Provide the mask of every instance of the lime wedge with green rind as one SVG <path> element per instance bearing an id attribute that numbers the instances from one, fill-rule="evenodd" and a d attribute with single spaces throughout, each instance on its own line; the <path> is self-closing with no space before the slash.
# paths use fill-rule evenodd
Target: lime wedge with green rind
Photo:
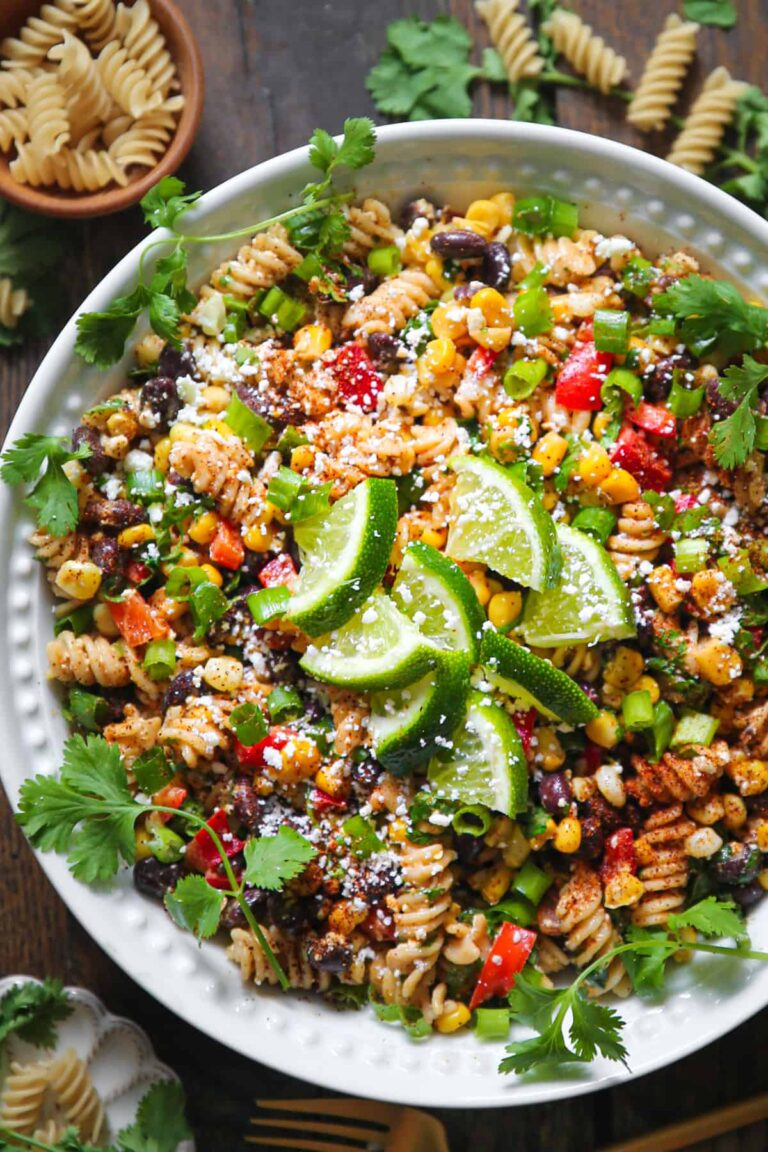
<path id="1" fill-rule="evenodd" d="M 394 480 L 369 478 L 354 487 L 326 512 L 296 525 L 293 535 L 300 550 L 302 565 L 297 585 L 286 615 L 289 620 L 310 636 L 318 636 L 340 627 L 348 621 L 380 582 L 387 568 L 395 536 L 397 520 L 397 492 Z"/>
<path id="2" fill-rule="evenodd" d="M 464 804 L 480 804 L 514 818 L 526 809 L 528 788 L 528 769 L 520 738 L 510 716 L 489 696 L 473 691 L 470 695 L 464 723 L 453 734 L 453 747 L 444 759 L 432 758 L 428 770 L 428 779 L 439 796 Z"/>
<path id="3" fill-rule="evenodd" d="M 456 474 L 456 484 L 451 494 L 451 518 L 446 553 L 456 560 L 484 563 L 494 570 L 526 587 L 541 590 L 555 586 L 560 570 L 560 559 L 554 522 L 532 489 L 502 466 L 487 458 L 466 455 L 453 458 L 447 462 Z"/>
<path id="4" fill-rule="evenodd" d="M 488 625 L 483 634 L 480 660 L 487 680 L 495 687 L 509 696 L 537 709 L 544 717 L 574 725 L 585 724 L 599 716 L 599 710 L 570 676 L 558 669 L 549 661 L 538 657 Z"/>
<path id="5" fill-rule="evenodd" d="M 467 652 L 473 661 L 478 657 L 480 632 L 486 619 L 472 585 L 460 568 L 449 558 L 430 545 L 420 541 L 411 543 L 406 550 L 392 593 L 395 603 L 416 625 L 424 636 L 440 649 Z"/>
<path id="6" fill-rule="evenodd" d="M 418 629 L 397 607 L 388 595 L 380 589 L 373 593 L 355 615 L 340 628 L 330 632 L 310 644 L 300 662 L 304 671 L 320 681 L 351 689 L 368 691 L 401 688 L 421 678 L 436 661 L 436 650 L 421 634 Z"/>
<path id="7" fill-rule="evenodd" d="M 557 531 L 563 562 L 561 578 L 557 588 L 543 592 L 530 592 L 527 598 L 519 630 L 527 644 L 538 647 L 617 640 L 636 635 L 636 627 L 629 593 L 607 551 L 593 538 L 571 527 L 559 525 Z"/>

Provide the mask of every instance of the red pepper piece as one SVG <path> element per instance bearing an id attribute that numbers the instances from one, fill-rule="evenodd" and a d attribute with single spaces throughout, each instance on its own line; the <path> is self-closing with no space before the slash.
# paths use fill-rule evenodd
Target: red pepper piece
<path id="1" fill-rule="evenodd" d="M 664 438 L 675 438 L 677 431 L 677 423 L 674 414 L 661 405 L 652 404 L 642 400 L 635 408 L 629 407 L 627 413 L 629 420 L 644 431 L 650 434 Z"/>
<path id="2" fill-rule="evenodd" d="M 231 887 L 230 882 L 223 870 L 216 866 L 205 873 L 205 880 L 211 886 L 219 890 L 230 891 Z M 242 869 L 235 867 L 233 870 L 237 881 L 239 882 L 242 873 Z"/>
<path id="3" fill-rule="evenodd" d="M 150 606 L 138 591 L 132 590 L 125 595 L 121 601 L 108 601 L 107 604 L 113 619 L 123 639 L 132 648 L 169 635 L 170 630 L 167 623 L 158 618 Z"/>
<path id="4" fill-rule="evenodd" d="M 129 582 L 136 584 L 141 584 L 148 580 L 152 575 L 152 571 L 149 566 L 142 562 L 137 560 L 131 560 L 126 565 L 124 570 L 126 578 Z"/>
<path id="5" fill-rule="evenodd" d="M 372 907 L 361 926 L 362 931 L 370 938 L 380 942 L 393 941 L 397 934 L 393 913 L 385 905 L 380 904 Z"/>
<path id="6" fill-rule="evenodd" d="M 642 432 L 637 431 L 627 424 L 622 428 L 610 454 L 611 462 L 631 473 L 643 488 L 660 492 L 667 489 L 672 479 L 672 470 L 666 459 L 649 444 Z"/>
<path id="7" fill-rule="evenodd" d="M 621 871 L 628 871 L 635 876 L 638 866 L 634 842 L 634 835 L 631 828 L 625 827 L 618 829 L 609 836 L 605 843 L 604 858 L 600 870 L 601 877 L 604 883 Z"/>
<path id="8" fill-rule="evenodd" d="M 470 356 L 465 367 L 465 373 L 481 377 L 490 373 L 497 358 L 500 353 L 481 347 L 477 347 Z"/>
<path id="9" fill-rule="evenodd" d="M 685 493 L 676 497 L 674 505 L 676 514 L 680 514 L 690 510 L 698 506 L 697 498 L 693 494 Z"/>
<path id="10" fill-rule="evenodd" d="M 585 343 L 594 340 L 593 325 L 593 321 L 590 319 L 583 322 L 577 330 L 575 338 L 575 343 Z"/>
<path id="11" fill-rule="evenodd" d="M 276 726 L 262 740 L 253 745 L 247 746 L 235 739 L 234 750 L 239 765 L 259 769 L 275 767 L 269 764 L 269 757 L 264 755 L 270 750 L 281 752 L 295 735 L 294 731 L 284 727 Z"/>
<path id="12" fill-rule="evenodd" d="M 185 856 L 185 864 L 192 870 L 206 874 L 220 863 L 221 857 L 217 847 L 207 830 L 204 828 L 199 830 L 188 846 Z M 206 823 L 217 834 L 222 842 L 227 857 L 235 856 L 244 848 L 244 842 L 231 833 L 226 813 L 221 809 L 217 809 Z"/>
<path id="13" fill-rule="evenodd" d="M 498 933 L 478 978 L 469 1006 L 472 1011 L 491 997 L 506 997 L 513 987 L 516 975 L 523 969 L 536 943 L 537 934 L 506 921 Z"/>
<path id="14" fill-rule="evenodd" d="M 757 626 L 748 629 L 752 637 L 755 648 L 759 649 L 762 645 L 765 633 L 765 628 L 761 626 Z"/>
<path id="15" fill-rule="evenodd" d="M 341 399 L 346 403 L 357 408 L 363 412 L 372 412 L 376 409 L 379 395 L 383 387 L 383 381 L 364 348 L 357 343 L 348 343 L 340 349 L 331 365 Z"/>
<path id="16" fill-rule="evenodd" d="M 280 553 L 266 564 L 259 573 L 258 578 L 263 587 L 267 588 L 284 586 L 293 592 L 298 578 L 298 574 L 292 558 L 289 553 Z"/>
<path id="17" fill-rule="evenodd" d="M 524 712 L 517 712 L 513 713 L 512 719 L 521 741 L 524 753 L 527 757 L 531 747 L 533 732 L 537 716 L 537 712 L 534 707 Z"/>
<path id="18" fill-rule="evenodd" d="M 599 745 L 588 739 L 585 741 L 585 763 L 589 775 L 593 774 L 602 765 L 602 756 L 603 750 Z"/>
<path id="19" fill-rule="evenodd" d="M 347 806 L 343 799 L 337 799 L 331 796 L 320 788 L 315 787 L 312 791 L 310 797 L 310 806 L 315 815 L 319 816 L 330 810 L 345 810 Z"/>
<path id="20" fill-rule="evenodd" d="M 236 570 L 242 565 L 245 555 L 245 549 L 242 537 L 237 529 L 229 522 L 222 519 L 218 523 L 213 537 L 209 546 L 209 553 L 212 561 L 216 564 L 229 570 Z"/>
<path id="21" fill-rule="evenodd" d="M 601 388 L 613 364 L 613 357 L 611 353 L 597 351 L 592 339 L 575 345 L 568 358 L 558 372 L 556 383 L 556 403 L 572 410 L 587 411 L 597 411 L 604 405 L 600 395 Z"/>
<path id="22" fill-rule="evenodd" d="M 152 803 L 161 806 L 177 810 L 181 808 L 189 793 L 187 788 L 180 782 L 180 778 L 176 777 L 152 796 Z M 162 823 L 166 823 L 172 818 L 170 813 L 156 813 L 157 817 Z"/>

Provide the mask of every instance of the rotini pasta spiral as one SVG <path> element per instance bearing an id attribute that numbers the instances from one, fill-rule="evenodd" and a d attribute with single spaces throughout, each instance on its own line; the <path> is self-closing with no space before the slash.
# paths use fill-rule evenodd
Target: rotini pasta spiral
<path id="1" fill-rule="evenodd" d="M 127 768 L 130 768 L 136 758 L 144 752 L 155 746 L 162 721 L 160 717 L 142 715 L 134 705 L 127 703 L 123 720 L 106 726 L 103 733 L 106 740 L 117 745 Z"/>
<path id="2" fill-rule="evenodd" d="M 403 235 L 402 230 L 392 221 L 389 209 L 382 201 L 372 198 L 368 198 L 359 206 L 352 205 L 344 211 L 350 227 L 350 236 L 344 246 L 345 253 L 353 259 L 363 260 L 371 249 L 376 246 L 393 244 L 397 238 Z"/>
<path id="3" fill-rule="evenodd" d="M 25 69 L 17 69 L 12 71 L 0 71 L 0 106 L 14 108 L 25 103 L 27 87 L 33 76 L 32 72 Z"/>
<path id="4" fill-rule="evenodd" d="M 151 115 L 134 123 L 124 132 L 119 134 L 109 145 L 109 153 L 124 169 L 134 165 L 144 167 L 153 167 L 157 162 L 157 158 L 166 151 L 171 132 L 168 128 L 160 124 L 155 126 L 150 123 Z"/>
<path id="5" fill-rule="evenodd" d="M 98 69 L 104 86 L 119 107 L 125 112 L 137 119 L 156 108 L 162 103 L 163 95 L 160 91 L 154 91 L 150 78 L 129 54 L 126 48 L 121 46 L 118 41 L 110 41 L 101 51 L 97 60 Z"/>
<path id="6" fill-rule="evenodd" d="M 191 481 L 196 491 L 212 497 L 223 515 L 237 523 L 247 526 L 257 523 L 264 512 L 265 493 L 262 485 L 249 474 L 248 470 L 252 465 L 254 459 L 241 440 L 233 437 L 225 439 L 216 432 L 200 430 L 192 441 L 178 441 L 171 449 L 170 465 L 185 478 Z"/>
<path id="7" fill-rule="evenodd" d="M 236 258 L 221 265 L 211 276 L 211 282 L 215 288 L 235 295 L 250 297 L 258 290 L 270 287 L 286 277 L 302 260 L 301 254 L 289 243 L 287 230 L 281 225 L 273 225 L 270 229 L 254 236 L 250 242 L 239 250 Z"/>
<path id="8" fill-rule="evenodd" d="M 669 161 L 696 174 L 701 174 L 712 160 L 728 125 L 732 120 L 737 102 L 746 90 L 747 84 L 732 79 L 726 67 L 718 67 L 708 77 L 700 94 L 694 103 L 667 157 Z"/>
<path id="9" fill-rule="evenodd" d="M 226 727 L 228 715 L 233 706 L 231 700 L 210 698 L 202 701 L 192 701 L 183 705 L 175 705 L 167 710 L 156 741 L 162 746 L 168 748 L 181 758 L 188 767 L 195 768 L 200 760 L 210 760 L 230 746 L 230 732 Z"/>
<path id="10" fill-rule="evenodd" d="M 85 122 L 92 124 L 106 121 L 109 117 L 112 106 L 112 98 L 103 83 L 95 62 L 84 42 L 67 32 L 64 32 L 62 41 L 54 46 L 48 54 L 50 59 L 59 63 L 57 76 L 75 98 L 73 118 L 81 124 Z"/>
<path id="11" fill-rule="evenodd" d="M 535 39 L 525 18 L 518 10 L 519 0 L 477 0 L 475 7 L 487 26 L 493 43 L 502 58 L 510 83 L 516 84 L 522 79 L 535 77 L 542 71 L 544 64 Z"/>
<path id="12" fill-rule="evenodd" d="M 83 31 L 86 39 L 97 51 L 102 49 L 115 36 L 116 12 L 113 0 L 70 0 L 78 28 Z"/>
<path id="13" fill-rule="evenodd" d="M 38 1126 L 46 1093 L 49 1083 L 49 1065 L 45 1062 L 26 1064 L 12 1062 L 0 1096 L 0 1121 L 8 1128 L 25 1135 L 31 1135 Z"/>
<path id="14" fill-rule="evenodd" d="M 68 1049 L 52 1062 L 49 1069 L 50 1084 L 58 1099 L 59 1105 L 68 1123 L 76 1127 L 81 1137 L 88 1142 L 97 1142 L 103 1133 L 105 1122 L 104 1106 L 93 1084 L 86 1065 L 77 1055 L 73 1049 Z"/>
<path id="15" fill-rule="evenodd" d="M 656 131 L 663 129 L 668 120 L 680 89 L 696 52 L 696 42 L 699 25 L 691 21 L 683 21 L 675 12 L 668 17 L 649 57 L 627 112 L 627 120 L 643 132 Z"/>
<path id="16" fill-rule="evenodd" d="M 655 522 L 653 508 L 645 501 L 639 500 L 623 504 L 619 514 L 616 532 L 608 538 L 607 547 L 613 561 L 623 580 L 628 581 L 635 576 L 641 563 L 653 561 L 657 556 L 660 549 L 667 539 L 667 533 L 657 527 Z"/>
<path id="17" fill-rule="evenodd" d="M 17 146 L 17 156 L 9 165 L 11 173 L 17 181 L 35 186 L 57 186 L 79 192 L 99 190 L 114 181 L 122 186 L 127 185 L 127 178 L 123 170 L 107 151 L 90 150 L 83 152 L 67 149 L 55 156 L 44 155 L 30 144 Z"/>
<path id="18" fill-rule="evenodd" d="M 310 965 L 302 940 L 275 926 L 262 926 L 262 930 L 276 955 L 293 989 L 326 991 L 332 982 L 329 973 L 315 969 Z M 239 966 L 242 980 L 259 984 L 277 985 L 277 978 L 260 943 L 249 930 L 234 928 L 231 933 L 231 943 L 227 952 L 228 957 Z"/>
<path id="19" fill-rule="evenodd" d="M 48 74 L 43 74 L 30 81 L 27 92 L 27 128 L 32 147 L 41 155 L 53 157 L 63 149 L 70 139 L 70 128 L 66 105 L 66 92 L 55 76 Z"/>
<path id="20" fill-rule="evenodd" d="M 696 823 L 684 816 L 681 804 L 676 804 L 652 813 L 645 822 L 642 836 L 636 841 L 635 848 L 639 865 L 639 877 L 646 891 L 632 910 L 633 924 L 648 927 L 665 924 L 670 913 L 679 910 L 685 902 L 689 868 L 685 845 L 686 838 L 696 830 Z"/>
<path id="21" fill-rule="evenodd" d="M 515 236 L 513 247 L 515 258 L 513 265 L 513 275 L 516 280 L 522 280 L 538 265 L 542 266 L 551 284 L 561 287 L 594 275 L 597 265 L 594 250 L 595 232 L 582 232 L 576 238 L 562 237 L 537 238 L 519 234 Z"/>
<path id="22" fill-rule="evenodd" d="M 628 789 L 634 792 L 643 803 L 656 803 L 687 802 L 705 796 L 723 773 L 729 760 L 729 748 L 723 741 L 716 741 L 709 747 L 692 744 L 689 756 L 683 757 L 667 751 L 657 763 L 652 763 L 639 756 L 633 756 L 632 764 L 639 779 L 628 782 Z"/>
<path id="23" fill-rule="evenodd" d="M 555 914 L 560 926 L 560 933 L 565 937 L 565 950 L 577 967 L 584 967 L 598 957 L 605 954 L 620 941 L 603 901 L 602 887 L 597 874 L 587 865 L 580 862 L 575 865 L 571 878 L 561 890 Z M 616 957 L 610 963 L 604 975 L 604 983 L 599 988 L 590 986 L 590 995 L 601 995 L 609 992 L 621 996 L 627 996 L 632 988 L 620 957 Z"/>
<path id="24" fill-rule="evenodd" d="M 87 687 L 96 684 L 110 688 L 123 687 L 131 682 L 130 669 L 123 650 L 104 637 L 85 634 L 76 637 L 72 631 L 64 630 L 48 644 L 47 651 L 51 677 L 63 683 L 77 683 Z"/>
<path id="25" fill-rule="evenodd" d="M 592 86 L 605 93 L 617 86 L 626 78 L 628 70 L 626 60 L 605 43 L 602 37 L 595 35 L 590 27 L 575 13 L 557 8 L 541 28 L 551 38 L 556 51 L 564 56 L 577 73 L 582 74 Z"/>
<path id="26" fill-rule="evenodd" d="M 129 7 L 119 2 L 116 10 L 115 33 L 121 40 L 129 55 L 147 75 L 156 91 L 166 94 L 176 77 L 176 68 L 157 23 L 151 16 L 148 0 L 138 0 Z"/>
<path id="27" fill-rule="evenodd" d="M 76 26 L 76 20 L 69 10 L 66 0 L 54 0 L 53 3 L 42 5 L 39 15 L 30 17 L 21 29 L 17 38 L 7 38 L 0 42 L 0 53 L 4 58 L 3 67 L 11 69 L 28 69 L 35 68 L 42 64 L 50 49 L 61 40 L 62 34 L 66 31 L 73 31 Z"/>
<path id="28" fill-rule="evenodd" d="M 29 296 L 26 289 L 14 287 L 13 281 L 8 277 L 0 277 L 0 325 L 10 329 L 16 328 L 21 318 L 29 306 Z M 2 131 L 2 114 L 0 114 L 0 134 Z"/>
<path id="29" fill-rule="evenodd" d="M 432 299 L 439 294 L 439 290 L 430 276 L 418 269 L 409 269 L 382 283 L 369 295 L 352 304 L 344 315 L 343 325 L 364 337 L 376 332 L 393 332 L 398 330 Z"/>

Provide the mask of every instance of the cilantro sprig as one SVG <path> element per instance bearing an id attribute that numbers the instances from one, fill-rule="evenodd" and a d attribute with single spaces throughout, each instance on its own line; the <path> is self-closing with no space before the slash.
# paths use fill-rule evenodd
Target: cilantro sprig
<path id="1" fill-rule="evenodd" d="M 768 378 L 768 365 L 759 363 L 749 356 L 745 356 L 741 366 L 731 366 L 724 372 L 719 385 L 720 394 L 727 400 L 738 404 L 731 416 L 715 424 L 712 430 L 712 440 L 715 457 L 724 468 L 733 468 L 745 461 L 755 446 L 757 427 L 756 412 L 759 386 Z"/>
<path id="2" fill-rule="evenodd" d="M 78 506 L 77 491 L 62 468 L 68 462 L 90 457 L 90 450 L 85 444 L 73 451 L 65 439 L 29 433 L 24 435 L 1 456 L 0 477 L 8 485 L 29 484 L 34 485 L 25 502 L 35 511 L 37 526 L 56 536 L 62 536 L 73 530 L 78 524 Z"/>
<path id="3" fill-rule="evenodd" d="M 0 1000 L 0 1045 L 13 1033 L 26 1042 L 42 1048 L 52 1047 L 56 1039 L 56 1024 L 69 1016 L 73 1010 L 69 997 L 59 980 L 47 979 L 42 982 L 26 981 L 11 988 Z"/>
<path id="4" fill-rule="evenodd" d="M 768 309 L 747 302 L 736 287 L 727 281 L 706 278 L 700 275 L 689 275 L 678 280 L 653 300 L 655 309 L 675 319 L 677 334 L 695 355 L 717 353 L 727 360 L 744 353 L 753 352 L 768 341 Z"/>
<path id="5" fill-rule="evenodd" d="M 188 249 L 192 245 L 230 240 L 264 231 L 274 224 L 310 214 L 319 223 L 313 248 L 322 253 L 339 250 L 348 234 L 348 227 L 339 206 L 349 198 L 349 194 L 333 191 L 333 180 L 340 169 L 359 169 L 370 163 L 374 156 L 375 128 L 368 118 L 351 118 L 345 121 L 343 139 L 339 144 L 326 132 L 317 129 L 310 142 L 310 161 L 322 174 L 322 180 L 307 185 L 302 194 L 302 203 L 268 219 L 220 235 L 197 235 L 181 231 L 179 225 L 185 214 L 198 200 L 200 192 L 186 193 L 184 183 L 175 177 L 165 177 L 140 201 L 145 219 L 151 227 L 165 227 L 171 234 L 148 245 L 141 254 L 137 282 L 130 292 L 114 300 L 105 311 L 79 314 L 77 321 L 76 351 L 88 363 L 105 368 L 119 360 L 140 315 L 147 309 L 152 330 L 175 347 L 180 345 L 180 318 L 194 307 L 195 298 L 187 286 Z M 154 249 L 169 246 L 171 252 L 156 261 L 151 275 L 146 270 L 147 257 Z"/>
<path id="6" fill-rule="evenodd" d="M 58 778 L 40 775 L 25 781 L 21 788 L 17 818 L 32 843 L 44 851 L 66 852 L 71 873 L 78 879 L 93 885 L 113 879 L 121 863 L 132 864 L 135 858 L 134 828 L 139 816 L 155 811 L 186 821 L 195 831 L 204 829 L 219 854 L 229 887 L 225 892 L 212 886 L 200 875 L 185 876 L 165 899 L 165 906 L 174 921 L 201 939 L 212 935 L 218 930 L 225 897 L 234 897 L 283 988 L 289 987 L 287 979 L 243 894 L 248 885 L 279 891 L 287 881 L 298 875 L 316 854 L 316 849 L 295 830 L 282 827 L 276 836 L 248 841 L 245 850 L 245 867 L 238 881 L 219 834 L 197 813 L 156 804 L 140 804 L 132 793 L 118 748 L 100 736 L 72 735 L 66 742 L 62 768 Z"/>
<path id="7" fill-rule="evenodd" d="M 538 1068 L 593 1061 L 598 1054 L 609 1060 L 627 1064 L 627 1050 L 621 1036 L 624 1021 L 614 1009 L 589 999 L 585 991 L 591 981 L 617 957 L 622 957 L 636 991 L 645 995 L 657 993 L 663 985 L 665 965 L 680 948 L 707 953 L 768 962 L 768 953 L 744 947 L 745 936 L 744 923 L 736 904 L 709 896 L 684 912 L 670 915 L 666 929 L 631 929 L 626 942 L 611 949 L 583 969 L 569 986 L 563 989 L 547 988 L 540 985 L 531 974 L 520 973 L 509 996 L 512 1017 L 533 1029 L 535 1036 L 509 1044 L 499 1071 L 523 1074 Z M 736 940 L 737 947 L 731 947 L 699 941 L 690 942 L 682 938 L 683 928 L 693 928 L 704 936 Z"/>

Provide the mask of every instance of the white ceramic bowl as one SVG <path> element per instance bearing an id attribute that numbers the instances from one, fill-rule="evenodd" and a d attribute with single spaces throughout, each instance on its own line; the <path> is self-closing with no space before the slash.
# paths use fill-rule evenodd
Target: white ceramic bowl
<path id="1" fill-rule="evenodd" d="M 483 1107 L 523 1104 L 571 1096 L 623 1080 L 630 1074 L 620 1066 L 602 1061 L 563 1076 L 525 1081 L 496 1074 L 502 1046 L 479 1043 L 472 1034 L 434 1038 L 418 1045 L 397 1029 L 380 1025 L 367 1012 L 343 1014 L 316 1002 L 245 988 L 219 945 L 197 946 L 191 937 L 176 930 L 160 907 L 136 895 L 126 874 L 109 893 L 90 890 L 72 879 L 62 858 L 41 854 L 40 861 L 60 895 L 102 948 L 148 991 L 195 1026 L 238 1051 L 298 1077 L 348 1093 L 416 1104 Z M 375 163 L 359 176 L 359 193 L 384 195 L 396 203 L 423 192 L 461 208 L 472 198 L 508 187 L 519 193 L 547 191 L 579 202 L 582 221 L 604 232 L 625 231 L 652 252 L 680 244 L 698 255 L 707 269 L 729 277 L 753 295 L 768 296 L 768 223 L 705 182 L 639 151 L 571 131 L 496 121 L 444 121 L 382 128 Z M 30 525 L 18 494 L 0 493 L 3 546 L 0 556 L 0 672 L 2 779 L 13 800 L 25 775 L 56 770 L 65 733 L 55 693 L 45 682 L 45 645 L 51 634 L 50 604 L 26 540 Z M 659 1068 L 713 1040 L 768 1003 L 768 969 L 736 961 L 710 959 L 676 971 L 663 1005 L 632 1001 L 623 1006 L 632 1075 Z M 67 434 L 82 411 L 122 382 L 120 366 L 105 374 L 85 368 L 73 353 L 75 325 L 70 321 L 50 351 L 25 396 L 9 434 L 10 441 L 29 431 Z M 185 222 L 185 230 L 221 233 L 284 210 L 311 175 L 304 148 L 252 168 L 209 193 Z M 103 309 L 134 282 L 140 248 L 127 255 L 84 302 L 84 309 Z M 235 250 L 237 243 L 201 246 L 193 253 L 191 275 L 198 278 Z M 768 947 L 768 901 L 751 916 L 756 947 Z"/>

